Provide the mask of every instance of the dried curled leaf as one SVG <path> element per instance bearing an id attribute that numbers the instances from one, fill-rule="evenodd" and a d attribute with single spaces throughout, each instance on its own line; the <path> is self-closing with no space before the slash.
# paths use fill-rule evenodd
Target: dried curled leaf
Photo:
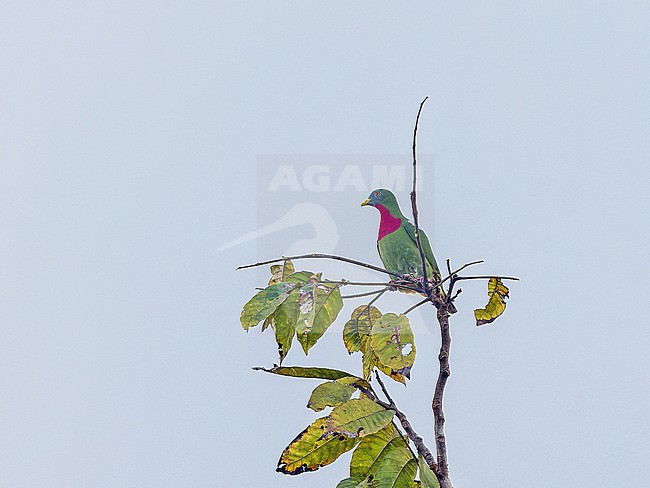
<path id="1" fill-rule="evenodd" d="M 474 313 L 476 320 L 476 325 L 479 326 L 493 322 L 497 318 L 505 311 L 506 305 L 505 299 L 509 297 L 509 290 L 498 277 L 493 277 L 489 279 L 488 286 L 488 292 L 489 300 L 485 308 L 481 309 L 475 309 Z"/>
<path id="2" fill-rule="evenodd" d="M 278 283 L 287 281 L 288 277 L 295 272 L 294 264 L 289 260 L 285 260 L 282 264 L 278 265 L 273 265 L 270 267 L 272 276 L 268 284 L 270 285 Z"/>

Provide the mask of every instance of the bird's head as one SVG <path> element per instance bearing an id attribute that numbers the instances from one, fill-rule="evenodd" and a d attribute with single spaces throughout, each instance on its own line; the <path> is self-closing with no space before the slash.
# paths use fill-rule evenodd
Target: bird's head
<path id="1" fill-rule="evenodd" d="M 374 189 L 370 194 L 368 198 L 361 203 L 361 206 L 372 206 L 377 207 L 378 205 L 382 205 L 388 209 L 399 208 L 397 202 L 396 198 L 393 193 L 389 190 L 385 189 Z"/>

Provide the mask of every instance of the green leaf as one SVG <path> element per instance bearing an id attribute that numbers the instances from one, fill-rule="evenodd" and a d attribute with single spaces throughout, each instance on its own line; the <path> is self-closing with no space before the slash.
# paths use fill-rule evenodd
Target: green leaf
<path id="1" fill-rule="evenodd" d="M 327 423 L 327 430 L 332 433 L 337 434 L 342 434 L 350 438 L 367 436 L 376 432 L 382 429 L 392 420 L 394 413 L 392 410 L 387 410 L 367 398 L 359 398 L 350 400 L 334 408 Z"/>
<path id="2" fill-rule="evenodd" d="M 418 465 L 408 450 L 391 450 L 384 458 L 381 465 L 377 470 L 375 478 L 378 481 L 377 488 L 412 488 L 417 471 Z"/>
<path id="3" fill-rule="evenodd" d="M 354 452 L 350 464 L 350 475 L 355 478 L 364 479 L 369 476 L 374 475 L 381 464 L 387 453 L 394 449 L 404 449 L 410 455 L 406 445 L 396 428 L 391 422 L 386 427 L 374 434 L 364 437 Z"/>
<path id="4" fill-rule="evenodd" d="M 398 372 L 391 371 L 391 368 L 386 366 L 381 363 L 378 357 L 374 352 L 370 344 L 370 337 L 364 343 L 364 353 L 362 358 L 363 378 L 369 381 L 373 370 L 376 366 L 381 371 L 393 379 L 403 384 L 406 384 L 406 379 L 404 375 Z"/>
<path id="5" fill-rule="evenodd" d="M 252 368 L 255 370 L 286 376 L 306 378 L 314 378 L 331 380 L 335 380 L 348 377 L 363 380 L 354 375 L 340 370 L 326 368 L 310 367 L 279 367 L 278 366 L 269 369 L 258 367 Z"/>
<path id="6" fill-rule="evenodd" d="M 485 308 L 481 309 L 475 309 L 474 312 L 477 327 L 478 326 L 493 322 L 497 318 L 505 311 L 506 305 L 505 299 L 509 297 L 509 289 L 502 283 L 501 278 L 493 277 L 489 279 L 488 286 L 488 292 L 489 300 Z"/>
<path id="7" fill-rule="evenodd" d="M 272 317 L 274 331 L 281 364 L 288 353 L 291 347 L 295 334 L 297 318 L 299 314 L 298 303 L 298 290 L 294 290 L 290 295 L 288 299 L 283 302 L 276 310 Z"/>
<path id="8" fill-rule="evenodd" d="M 278 283 L 269 286 L 259 292 L 245 304 L 240 319 L 243 327 L 247 330 L 273 314 L 277 307 L 287 299 L 296 285 L 287 283 Z"/>
<path id="9" fill-rule="evenodd" d="M 371 488 L 376 485 L 371 478 L 361 479 L 350 477 L 340 481 L 335 488 Z"/>
<path id="10" fill-rule="evenodd" d="M 295 269 L 293 264 L 291 260 L 286 260 L 280 265 L 273 265 L 270 267 L 272 276 L 268 284 L 270 285 L 286 281 L 289 276 L 294 273 Z"/>
<path id="11" fill-rule="evenodd" d="M 318 275 L 313 275 L 309 280 L 308 284 L 300 288 L 298 301 L 300 312 L 296 326 L 296 334 L 306 355 L 332 323 L 336 318 L 343 305 L 340 292 L 340 284 L 320 283 Z"/>
<path id="12" fill-rule="evenodd" d="M 343 435 L 325 435 L 325 424 L 328 418 L 319 418 L 296 437 L 282 453 L 276 471 L 287 474 L 294 475 L 316 470 L 335 461 L 340 455 L 355 447 L 359 439 L 349 438 Z"/>
<path id="13" fill-rule="evenodd" d="M 370 340 L 369 339 L 364 342 L 368 343 L 368 347 L 364 351 L 362 359 L 362 366 L 363 376 L 365 380 L 370 380 L 372 372 L 375 366 L 377 366 L 377 358 L 369 344 Z"/>
<path id="14" fill-rule="evenodd" d="M 415 360 L 416 352 L 413 335 L 408 318 L 403 314 L 398 316 L 392 313 L 389 313 L 382 316 L 373 326 L 371 334 L 371 346 L 378 359 L 378 365 L 382 371 L 387 370 L 391 376 L 394 374 L 410 378 L 410 371 Z"/>
<path id="15" fill-rule="evenodd" d="M 300 271 L 291 274 L 287 277 L 285 281 L 290 283 L 299 284 L 306 284 L 313 275 L 314 277 L 314 273 L 307 271 Z"/>
<path id="16" fill-rule="evenodd" d="M 419 477 L 423 488 L 439 488 L 440 486 L 439 482 L 434 472 L 430 468 L 429 466 L 421 455 L 419 455 Z"/>
<path id="17" fill-rule="evenodd" d="M 308 402 L 307 407 L 315 411 L 321 411 L 327 407 L 335 407 L 348 401 L 357 388 L 350 384 L 355 382 L 356 378 L 341 378 L 343 379 L 324 383 L 316 387 L 313 391 Z"/>
<path id="18" fill-rule="evenodd" d="M 356 308 L 352 313 L 351 318 L 345 325 L 343 331 L 343 340 L 347 349 L 350 354 L 361 350 L 364 342 L 369 336 L 372 328 L 372 324 L 382 316 L 381 312 L 377 308 L 373 307 L 368 308 L 366 304 Z"/>
<path id="19" fill-rule="evenodd" d="M 347 349 L 350 354 L 357 351 L 361 351 L 363 355 L 362 360 L 363 379 L 369 380 L 374 368 L 378 367 L 384 372 L 398 381 L 405 383 L 404 377 L 400 374 L 392 373 L 390 369 L 381 365 L 377 356 L 374 352 L 370 341 L 371 335 L 372 327 L 382 316 L 381 312 L 376 308 L 363 305 L 353 311 L 351 318 L 344 326 L 343 337 L 344 343 Z"/>

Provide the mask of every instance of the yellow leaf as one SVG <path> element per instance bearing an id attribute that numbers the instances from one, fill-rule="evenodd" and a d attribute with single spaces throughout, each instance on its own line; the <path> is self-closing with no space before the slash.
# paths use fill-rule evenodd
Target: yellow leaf
<path id="1" fill-rule="evenodd" d="M 488 286 L 488 292 L 489 300 L 485 308 L 481 309 L 475 309 L 474 313 L 476 320 L 478 326 L 491 323 L 505 311 L 506 305 L 505 299 L 509 297 L 509 290 L 502 282 L 500 278 L 494 277 L 489 279 Z"/>
<path id="2" fill-rule="evenodd" d="M 373 324 L 370 342 L 372 349 L 376 356 L 379 369 L 398 381 L 403 382 L 404 377 L 410 378 L 410 371 L 415 360 L 416 352 L 413 335 L 408 318 L 404 315 L 389 313 L 384 315 Z"/>
<path id="3" fill-rule="evenodd" d="M 286 260 L 280 265 L 273 265 L 270 267 L 272 276 L 268 284 L 270 285 L 282 282 L 287 280 L 288 276 L 294 273 L 295 269 L 293 264 L 290 260 Z"/>
<path id="4" fill-rule="evenodd" d="M 343 435 L 326 435 L 325 424 L 328 420 L 328 417 L 318 419 L 297 436 L 283 452 L 279 461 L 276 471 L 287 474 L 294 475 L 316 470 L 335 461 L 340 455 L 355 447 L 360 438 L 349 438 Z"/>
<path id="5" fill-rule="evenodd" d="M 370 334 L 373 325 L 382 315 L 380 311 L 376 308 L 365 305 L 361 305 L 352 312 L 351 319 L 345 325 L 343 331 L 343 341 L 349 353 L 357 352 L 363 349 L 363 342 Z"/>

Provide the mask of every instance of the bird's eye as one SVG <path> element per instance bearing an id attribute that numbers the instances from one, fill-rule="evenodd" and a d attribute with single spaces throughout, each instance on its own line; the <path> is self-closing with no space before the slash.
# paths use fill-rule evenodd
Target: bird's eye
<path id="1" fill-rule="evenodd" d="M 377 197 L 380 196 L 380 192 L 378 191 L 377 191 L 373 194 Z"/>

